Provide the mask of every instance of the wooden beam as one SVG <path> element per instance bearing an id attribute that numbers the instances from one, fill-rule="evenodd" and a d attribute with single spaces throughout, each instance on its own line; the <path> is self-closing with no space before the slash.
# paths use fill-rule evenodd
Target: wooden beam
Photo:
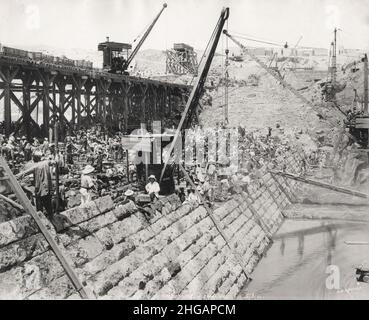
<path id="1" fill-rule="evenodd" d="M 5 195 L 0 194 L 0 199 L 1 199 L 9 203 L 14 207 L 18 209 L 23 211 L 24 210 L 23 206 L 12 200 L 7 197 L 3 196 Z"/>
<path id="2" fill-rule="evenodd" d="M 30 94 L 29 87 L 32 82 L 33 79 L 32 74 L 32 70 L 31 72 L 27 72 L 23 78 L 22 76 L 23 90 L 23 126 L 24 126 L 27 139 L 30 140 L 31 138 L 31 129 L 30 125 L 31 121 L 31 114 L 30 107 L 31 109 L 30 102 Z M 34 122 L 35 123 L 37 128 L 37 124 Z"/>
<path id="3" fill-rule="evenodd" d="M 81 122 L 82 106 L 81 98 L 82 92 L 82 88 L 85 84 L 88 78 L 89 77 L 75 78 L 74 76 L 72 77 L 75 85 L 75 92 L 74 90 L 75 97 L 77 104 L 76 108 L 77 120 L 77 129 L 81 128 L 80 127 Z"/>
<path id="4" fill-rule="evenodd" d="M 43 133 L 44 136 L 48 136 L 49 132 L 50 122 L 49 124 L 50 118 L 50 88 L 56 76 L 56 73 L 52 74 L 46 73 L 41 73 L 38 69 L 38 74 L 43 84 L 43 101 L 42 105 L 43 111 L 43 122 L 45 130 Z"/>
<path id="5" fill-rule="evenodd" d="M 11 100 L 10 96 L 11 92 L 10 85 L 11 85 L 11 81 L 7 80 L 10 78 L 9 73 L 9 69 L 6 69 L 4 77 L 5 82 L 4 93 L 4 112 L 5 132 L 6 136 L 10 135 L 11 131 Z"/>
<path id="6" fill-rule="evenodd" d="M 140 86 L 141 94 L 141 98 L 140 107 L 141 115 L 140 119 L 141 123 L 146 123 L 147 119 L 146 114 L 146 100 L 147 96 L 146 95 L 148 90 L 148 86 L 144 84 L 143 84 L 141 85 Z"/>
<path id="7" fill-rule="evenodd" d="M 275 181 L 279 188 L 285 195 L 287 199 L 291 204 L 295 202 L 288 193 L 286 189 L 279 181 L 277 177 L 273 174 L 271 174 L 272 179 Z"/>
<path id="8" fill-rule="evenodd" d="M 10 91 L 10 95 L 11 101 L 13 101 L 18 107 L 21 111 L 22 112 L 22 116 L 16 121 L 16 124 L 24 123 L 24 118 L 26 111 L 24 106 L 15 95 L 14 93 Z M 32 122 L 36 125 L 37 125 L 33 118 L 32 117 L 28 117 L 28 121 L 31 122 Z M 19 126 L 18 129 L 15 133 L 19 130 Z"/>
<path id="9" fill-rule="evenodd" d="M 5 159 L 0 156 L 0 165 L 5 173 L 9 178 L 9 183 L 13 191 L 16 195 L 21 204 L 26 212 L 31 215 L 34 220 L 57 258 L 77 291 L 83 299 L 94 298 L 92 295 L 85 291 L 85 289 L 82 285 L 77 275 L 69 264 L 66 258 L 58 246 L 53 236 L 49 232 L 36 211 L 22 189 L 22 188 L 12 173 L 5 160 Z"/>
<path id="10" fill-rule="evenodd" d="M 362 198 L 369 198 L 368 194 L 363 193 L 353 190 L 346 188 L 340 187 L 325 183 L 301 177 L 290 173 L 286 173 L 281 171 L 274 171 L 270 170 L 270 173 L 277 175 L 283 176 L 290 179 L 308 184 L 327 189 L 341 193 Z"/>

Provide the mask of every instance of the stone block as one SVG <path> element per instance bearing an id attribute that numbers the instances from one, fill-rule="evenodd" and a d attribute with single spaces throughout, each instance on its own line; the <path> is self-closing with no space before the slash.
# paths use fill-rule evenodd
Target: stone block
<path id="1" fill-rule="evenodd" d="M 11 268 L 11 267 L 42 253 L 48 250 L 49 246 L 47 242 L 42 234 L 36 234 L 16 242 L 14 242 L 0 249 L 0 272 Z"/>
<path id="2" fill-rule="evenodd" d="M 65 217 L 68 222 L 67 226 L 75 225 L 107 212 L 114 208 L 114 204 L 110 196 L 106 196 L 97 199 L 89 203 L 82 207 L 83 206 L 72 208 L 61 213 Z"/>
<path id="3" fill-rule="evenodd" d="M 103 244 L 106 250 L 110 250 L 114 245 L 114 240 L 113 242 L 111 230 L 107 227 L 105 227 L 99 230 L 94 234 L 95 236 L 99 241 L 99 242 Z"/>
<path id="4" fill-rule="evenodd" d="M 143 291 L 143 296 L 145 299 L 149 299 L 161 289 L 165 284 L 169 282 L 171 278 L 171 274 L 169 272 L 166 268 L 163 268 L 158 275 L 155 276 L 155 278 L 147 283 L 144 290 Z"/>
<path id="5" fill-rule="evenodd" d="M 129 202 L 123 205 L 120 205 L 112 210 L 117 219 L 120 220 L 121 220 L 128 217 L 133 214 L 138 210 L 134 202 L 133 201 L 129 201 Z"/>
<path id="6" fill-rule="evenodd" d="M 137 247 L 143 244 L 145 244 L 155 236 L 154 232 L 152 231 L 150 227 L 143 229 L 134 234 L 131 235 L 124 239 L 127 241 L 131 241 Z"/>
<path id="7" fill-rule="evenodd" d="M 22 216 L 7 222 L 0 223 L 0 248 L 10 243 L 21 239 L 31 235 L 39 232 L 38 227 L 31 216 L 25 215 L 27 216 Z"/>
<path id="8" fill-rule="evenodd" d="M 92 236 L 88 236 L 88 237 L 81 239 L 77 242 L 72 244 L 67 247 L 68 252 L 71 258 L 78 267 L 85 263 L 93 259 L 100 254 L 105 248 L 96 237 Z"/>
<path id="9" fill-rule="evenodd" d="M 24 298 L 41 289 L 48 286 L 51 282 L 64 274 L 64 270 L 54 254 L 50 250 L 44 253 L 35 257 L 28 261 L 27 261 L 18 267 L 11 270 L 15 272 L 15 278 L 16 282 L 15 285 L 18 289 L 21 294 Z"/>
<path id="10" fill-rule="evenodd" d="M 79 224 L 79 227 L 84 230 L 89 231 L 87 232 L 91 233 L 102 228 L 115 222 L 117 219 L 112 210 L 108 212 L 103 214 L 95 217 L 85 222 Z"/>
<path id="11" fill-rule="evenodd" d="M 83 266 L 83 270 L 87 272 L 91 276 L 96 274 L 101 271 L 107 269 L 111 265 L 123 258 L 127 256 L 136 248 L 131 242 L 124 242 L 114 246 L 112 249 L 104 252 L 91 261 L 87 263 Z"/>
<path id="12" fill-rule="evenodd" d="M 43 300 L 64 299 L 76 292 L 73 285 L 69 279 L 66 275 L 65 275 L 58 278 L 53 281 L 46 287 L 44 287 L 29 296 L 28 299 L 33 300 Z"/>
<path id="13" fill-rule="evenodd" d="M 137 232 L 143 228 L 144 228 L 141 221 L 136 217 L 136 216 L 132 215 L 131 216 L 121 221 L 118 221 L 111 225 L 110 227 L 111 233 L 112 231 L 112 236 L 114 243 L 118 243 L 122 241 L 127 237 Z"/>

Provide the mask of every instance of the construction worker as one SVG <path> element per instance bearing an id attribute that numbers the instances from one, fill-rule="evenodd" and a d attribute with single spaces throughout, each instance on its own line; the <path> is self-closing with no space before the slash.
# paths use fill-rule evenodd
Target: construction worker
<path id="1" fill-rule="evenodd" d="M 33 155 L 33 159 L 34 163 L 30 168 L 23 172 L 19 173 L 16 177 L 21 178 L 32 173 L 33 173 L 34 177 L 35 189 L 34 194 L 36 202 L 36 207 L 37 211 L 41 211 L 45 210 L 48 217 L 51 221 L 53 217 L 52 202 L 52 189 L 51 172 L 50 165 L 55 163 L 53 161 L 45 160 L 41 161 L 42 157 L 42 153 L 39 151 L 35 151 Z"/>
<path id="2" fill-rule="evenodd" d="M 185 202 L 188 202 L 191 206 L 195 206 L 195 207 L 199 205 L 201 201 L 197 194 L 192 186 L 190 186 L 188 192 L 188 196 Z"/>
<path id="3" fill-rule="evenodd" d="M 67 136 L 66 139 L 65 150 L 66 148 L 66 162 L 68 165 L 72 165 L 74 163 L 73 160 L 73 155 L 74 149 L 77 149 L 74 145 L 72 141 L 71 136 Z"/>
<path id="4" fill-rule="evenodd" d="M 184 188 L 184 186 L 180 186 L 179 188 L 178 195 L 179 198 L 182 203 L 186 200 L 185 186 Z"/>
<path id="5" fill-rule="evenodd" d="M 145 189 L 149 195 L 152 201 L 159 196 L 160 188 L 159 184 L 156 180 L 156 178 L 153 174 L 148 177 L 148 181 L 150 181 L 146 184 Z"/>
<path id="6" fill-rule="evenodd" d="M 81 196 L 81 206 L 83 206 L 90 202 L 91 202 L 92 198 L 91 191 L 95 186 L 94 180 L 93 179 L 91 175 L 95 170 L 95 168 L 90 165 L 86 165 L 84 169 L 82 170 L 81 179 L 81 186 L 80 190 Z"/>
<path id="7" fill-rule="evenodd" d="M 47 138 L 44 138 L 44 141 L 42 145 L 41 146 L 41 150 L 43 154 L 47 154 L 46 153 L 49 149 L 49 143 Z"/>
<path id="8" fill-rule="evenodd" d="M 134 177 L 136 173 L 136 167 L 133 162 L 129 162 L 128 170 L 129 172 L 129 181 L 132 182 L 134 181 Z"/>
<path id="9" fill-rule="evenodd" d="M 32 157 L 32 147 L 30 143 L 28 142 L 27 142 L 24 148 L 24 158 L 26 162 L 31 161 Z"/>

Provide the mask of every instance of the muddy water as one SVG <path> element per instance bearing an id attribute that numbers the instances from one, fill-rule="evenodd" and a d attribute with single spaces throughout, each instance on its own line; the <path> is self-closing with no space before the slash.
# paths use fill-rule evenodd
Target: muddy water
<path id="1" fill-rule="evenodd" d="M 369 299 L 369 284 L 356 282 L 355 266 L 369 260 L 369 244 L 348 244 L 344 242 L 369 242 L 369 222 L 353 222 L 329 220 L 286 220 L 274 237 L 273 244 L 256 268 L 252 275 L 253 279 L 243 293 L 241 298 L 276 299 Z M 327 267 L 333 265 L 339 268 L 334 267 L 334 275 Z M 326 281 L 328 276 L 331 281 Z"/>

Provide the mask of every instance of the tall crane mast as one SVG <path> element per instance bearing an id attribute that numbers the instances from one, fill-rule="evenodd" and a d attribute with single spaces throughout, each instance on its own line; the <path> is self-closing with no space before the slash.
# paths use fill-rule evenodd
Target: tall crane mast
<path id="1" fill-rule="evenodd" d="M 363 109 L 364 115 L 368 115 L 368 77 L 368 58 L 366 53 L 363 59 L 364 65 L 364 104 Z"/>
<path id="2" fill-rule="evenodd" d="M 127 70 L 129 68 L 128 67 L 134 58 L 144 42 L 156 23 L 159 18 L 164 10 L 167 6 L 167 5 L 168 4 L 164 3 L 162 8 L 155 18 L 154 19 L 144 34 L 141 38 L 139 42 L 134 49 L 126 61 L 123 65 L 123 70 Z"/>
<path id="3" fill-rule="evenodd" d="M 264 62 L 259 59 L 253 54 L 243 45 L 238 41 L 231 35 L 230 35 L 226 29 L 222 32 L 227 36 L 236 44 L 241 48 L 243 52 L 249 56 L 261 66 L 265 70 L 271 75 L 293 94 L 303 102 L 309 106 L 318 113 L 317 107 L 294 88 L 287 82 L 284 79 L 280 74 L 280 73 L 269 68 Z M 349 133 L 345 131 L 343 133 L 351 139 L 356 142 L 358 141 L 356 137 Z M 330 123 L 332 127 L 336 127 L 336 123 L 328 119 L 324 119 L 329 123 Z M 334 106 L 343 114 L 344 114 L 336 105 Z"/>
<path id="4" fill-rule="evenodd" d="M 164 161 L 164 165 L 161 174 L 160 181 L 164 174 L 167 164 L 179 137 L 182 130 L 188 128 L 191 124 L 194 115 L 198 106 L 200 98 L 203 92 L 206 79 L 222 32 L 225 23 L 229 16 L 229 8 L 222 8 L 221 14 L 219 18 L 207 48 L 208 51 L 204 53 L 204 58 L 205 60 L 200 71 L 199 72 L 192 89 L 181 117 L 181 119 L 175 133 L 173 140 L 167 153 L 168 155 Z"/>
<path id="5" fill-rule="evenodd" d="M 332 44 L 332 56 L 331 75 L 331 82 L 333 87 L 335 86 L 336 82 L 337 63 L 337 28 L 335 28 L 334 31 L 334 40 Z"/>

